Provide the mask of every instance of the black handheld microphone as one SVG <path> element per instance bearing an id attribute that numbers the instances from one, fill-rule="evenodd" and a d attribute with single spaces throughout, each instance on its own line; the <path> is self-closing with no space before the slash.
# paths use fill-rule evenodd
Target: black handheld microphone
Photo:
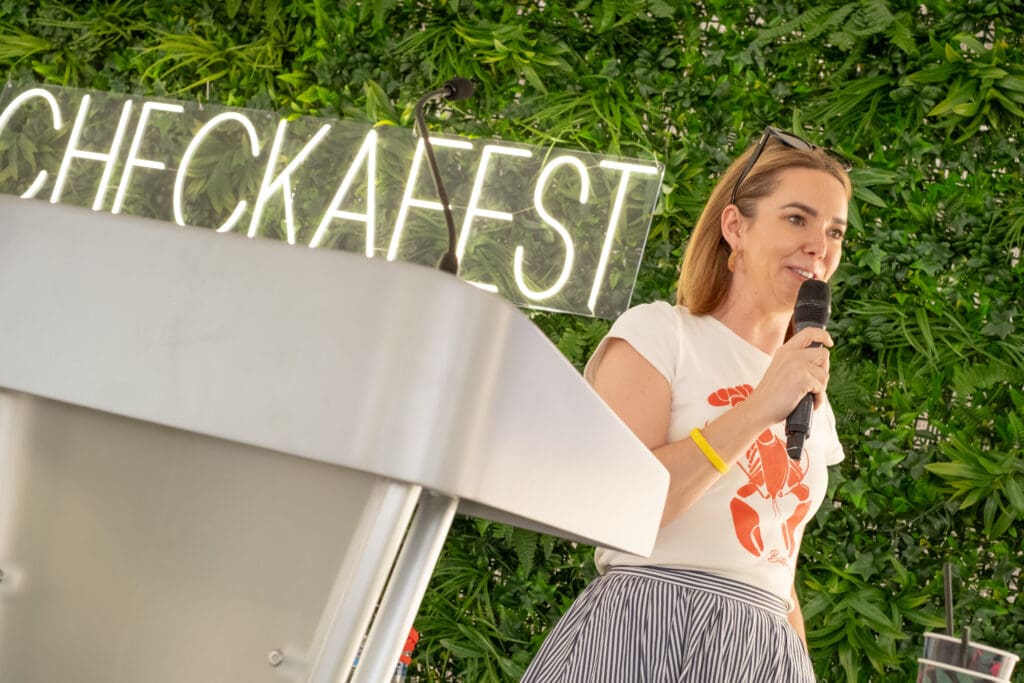
<path id="1" fill-rule="evenodd" d="M 798 295 L 794 313 L 795 332 L 798 332 L 808 327 L 815 327 L 823 329 L 827 326 L 830 317 L 831 297 L 829 286 L 826 282 L 812 279 L 804 281 L 801 285 Z M 785 425 L 785 431 L 787 438 L 787 453 L 792 460 L 800 460 L 804 441 L 809 433 L 811 417 L 814 401 L 814 393 L 807 393 L 799 402 L 787 418 Z M 810 347 L 821 347 L 820 342 L 813 342 Z"/>
<path id="2" fill-rule="evenodd" d="M 447 223 L 449 244 L 448 250 L 441 258 L 438 269 L 457 275 L 459 265 L 456 254 L 456 231 L 447 196 L 430 140 L 423 111 L 424 104 L 428 101 L 440 97 L 450 101 L 464 100 L 471 97 L 476 87 L 473 82 L 465 78 L 455 77 L 446 82 L 442 88 L 427 93 L 417 102 L 414 109 L 415 121 L 424 145 L 426 156 Z"/>

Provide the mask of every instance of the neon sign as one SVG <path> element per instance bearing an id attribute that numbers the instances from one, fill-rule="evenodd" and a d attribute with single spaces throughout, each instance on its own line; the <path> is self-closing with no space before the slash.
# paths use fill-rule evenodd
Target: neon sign
<path id="1" fill-rule="evenodd" d="M 72 204 L 255 237 L 274 237 L 295 246 L 344 249 L 377 258 L 434 265 L 447 246 L 442 208 L 424 164 L 424 147 L 411 130 L 314 117 L 283 118 L 268 112 L 37 85 L 8 85 L 0 99 L 0 192 L 57 203 Z M 459 230 L 457 250 L 462 278 L 526 307 L 613 318 L 628 306 L 663 173 L 661 164 L 490 140 L 431 135 Z"/>

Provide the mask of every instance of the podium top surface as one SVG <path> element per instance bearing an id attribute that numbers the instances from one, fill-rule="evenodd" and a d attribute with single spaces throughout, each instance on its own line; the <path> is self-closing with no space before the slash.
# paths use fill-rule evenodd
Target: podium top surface
<path id="1" fill-rule="evenodd" d="M 629 552 L 647 555 L 654 544 L 668 483 L 667 472 L 600 399 L 536 326 L 508 301 L 429 268 L 227 234 L 0 195 L 0 388 L 16 391 L 411 482 L 457 498 L 466 513 Z"/>

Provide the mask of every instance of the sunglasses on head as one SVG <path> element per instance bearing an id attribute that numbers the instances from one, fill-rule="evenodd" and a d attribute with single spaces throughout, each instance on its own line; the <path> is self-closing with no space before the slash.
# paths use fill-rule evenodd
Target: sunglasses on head
<path id="1" fill-rule="evenodd" d="M 821 149 L 835 159 L 848 173 L 853 167 L 852 162 L 841 155 L 827 148 L 821 148 L 791 133 L 786 132 L 768 125 L 764 130 L 760 140 L 754 152 L 745 165 L 732 189 L 730 197 L 730 203 L 735 204 L 739 188 L 763 152 L 769 139 L 773 138 L 781 144 L 789 148 L 808 151 L 817 149 Z"/>

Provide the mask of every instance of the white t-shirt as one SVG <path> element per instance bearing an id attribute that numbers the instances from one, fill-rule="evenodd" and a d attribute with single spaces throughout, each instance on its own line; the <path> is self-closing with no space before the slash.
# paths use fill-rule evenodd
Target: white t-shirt
<path id="1" fill-rule="evenodd" d="M 596 550 L 595 560 L 600 572 L 617 565 L 652 565 L 698 569 L 734 578 L 776 594 L 792 606 L 790 594 L 798 551 L 805 526 L 819 508 L 827 489 L 827 466 L 840 462 L 845 457 L 836 433 L 834 416 L 827 400 L 813 413 L 810 432 L 800 461 L 791 460 L 786 452 L 784 421 L 764 431 L 744 455 L 693 506 L 660 530 L 651 556 L 647 558 L 602 548 Z M 610 337 L 626 341 L 669 381 L 672 396 L 668 440 L 688 439 L 692 427 L 703 427 L 742 400 L 758 385 L 772 358 L 743 339 L 712 316 L 692 316 L 685 307 L 661 302 L 638 305 L 621 315 L 588 362 L 584 375 L 591 383 Z"/>

